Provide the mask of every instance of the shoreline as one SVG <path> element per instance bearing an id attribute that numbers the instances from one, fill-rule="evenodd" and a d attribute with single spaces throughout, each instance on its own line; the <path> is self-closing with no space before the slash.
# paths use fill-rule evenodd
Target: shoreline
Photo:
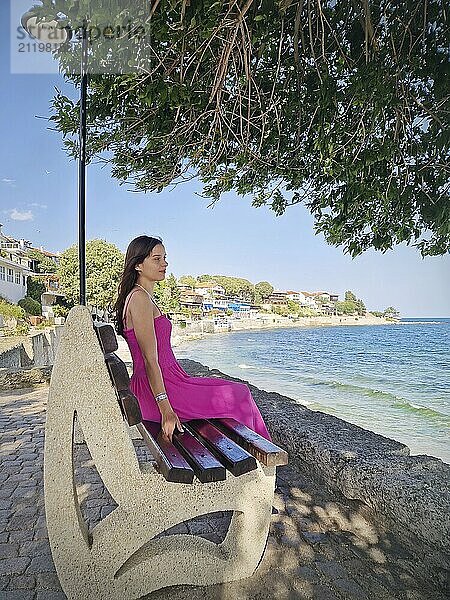
<path id="1" fill-rule="evenodd" d="M 334 348 L 334 341 L 340 345 L 340 340 L 350 338 L 354 343 L 367 349 L 363 340 L 389 340 L 392 345 L 402 344 L 402 337 L 424 333 L 428 338 L 437 335 L 446 335 L 447 325 L 435 325 L 431 328 L 409 326 L 405 328 L 390 328 L 332 329 L 322 322 L 322 327 L 309 327 L 303 331 L 270 328 L 273 333 L 259 330 L 259 335 L 249 335 L 250 331 L 242 330 L 241 335 L 233 338 L 210 338 L 195 336 L 201 344 L 192 336 L 182 338 L 174 351 L 179 360 L 188 359 L 198 360 L 214 368 L 218 368 L 235 377 L 244 379 L 264 390 L 284 394 L 313 410 L 341 416 L 362 427 L 371 427 L 371 419 L 366 416 L 365 403 L 376 403 L 377 411 L 374 415 L 378 422 L 376 429 L 379 434 L 389 436 L 413 447 L 417 454 L 430 452 L 450 464 L 450 455 L 445 445 L 446 408 L 441 415 L 438 404 L 428 405 L 426 387 L 423 395 L 409 394 L 407 390 L 399 392 L 395 385 L 390 385 L 380 366 L 382 357 L 377 350 L 370 350 L 376 357 L 376 365 L 372 363 L 369 376 L 365 364 L 359 364 L 360 369 L 350 363 L 338 374 L 325 368 L 316 367 L 304 357 L 304 345 L 312 339 L 319 347 L 322 339 L 328 340 Z M 274 356 L 276 366 L 271 366 L 271 359 L 263 358 L 274 339 L 285 345 L 288 353 Z M 306 373 L 292 369 L 292 364 L 298 364 L 291 350 L 301 348 L 300 356 L 302 361 L 306 361 Z M 420 435 L 414 436 L 415 421 L 420 422 L 423 429 Z M 372 368 L 379 374 L 379 379 L 373 378 Z M 396 424 L 396 412 L 402 423 Z M 328 351 L 328 343 L 322 350 Z M 347 408 L 353 404 L 354 411 Z M 280 362 L 280 355 L 286 360 Z"/>
<path id="2" fill-rule="evenodd" d="M 450 520 L 447 516 L 449 505 L 448 485 L 450 480 L 450 465 L 443 460 L 430 454 L 411 454 L 409 446 L 392 438 L 354 424 L 339 417 L 311 409 L 282 394 L 264 390 L 241 378 L 231 376 L 191 359 L 181 359 L 180 363 L 189 375 L 197 377 L 217 377 L 246 384 L 260 410 L 275 443 L 288 450 L 291 464 L 298 465 L 301 470 L 334 491 L 353 501 L 358 501 L 369 506 L 390 525 L 401 538 L 410 541 L 414 538 L 422 544 L 429 561 L 445 570 L 449 567 L 449 542 Z"/>
<path id="3" fill-rule="evenodd" d="M 232 329 L 220 328 L 216 328 L 212 322 L 205 320 L 192 323 L 183 328 L 178 325 L 174 325 L 171 342 L 173 347 L 178 347 L 192 341 L 206 338 L 211 335 L 218 334 L 226 334 L 240 331 L 288 328 L 319 327 L 360 326 L 383 325 L 394 325 L 403 324 L 399 321 L 392 321 L 381 317 L 369 316 L 361 316 L 357 317 L 349 316 L 332 316 L 300 317 L 295 320 L 277 315 L 266 315 L 259 319 L 246 319 L 232 320 Z M 206 332 L 205 325 L 209 325 Z"/>

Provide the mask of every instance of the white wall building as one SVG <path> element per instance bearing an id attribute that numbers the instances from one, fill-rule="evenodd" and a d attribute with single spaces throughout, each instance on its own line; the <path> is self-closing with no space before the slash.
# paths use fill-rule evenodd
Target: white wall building
<path id="1" fill-rule="evenodd" d="M 286 293 L 286 297 L 290 300 L 299 303 L 299 304 L 304 305 L 306 301 L 305 296 L 302 292 L 291 291 L 287 291 Z"/>
<path id="2" fill-rule="evenodd" d="M 319 307 L 318 303 L 315 301 L 313 293 L 307 292 L 302 292 L 302 293 L 305 299 L 303 303 L 302 302 L 302 306 L 305 306 L 313 310 L 317 310 Z"/>
<path id="3" fill-rule="evenodd" d="M 194 290 L 196 294 L 202 295 L 204 299 L 210 299 L 225 295 L 225 289 L 221 286 L 214 283 L 202 283 L 197 285 Z"/>
<path id="4" fill-rule="evenodd" d="M 31 247 L 31 244 L 23 239 L 17 240 L 5 235 L 2 231 L 2 226 L 0 223 L 0 295 L 10 302 L 15 303 L 26 296 L 27 284 L 27 277 L 32 274 L 31 265 L 31 261 L 27 256 L 27 249 Z"/>

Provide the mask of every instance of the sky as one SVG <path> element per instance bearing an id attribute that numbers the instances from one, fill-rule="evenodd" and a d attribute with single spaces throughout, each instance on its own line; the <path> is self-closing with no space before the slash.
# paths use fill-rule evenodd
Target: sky
<path id="1" fill-rule="evenodd" d="M 450 255 L 422 258 L 417 250 L 404 244 L 383 254 L 371 250 L 354 259 L 344 254 L 342 249 L 327 245 L 322 235 L 314 235 L 312 217 L 302 204 L 289 208 L 283 216 L 277 217 L 266 207 L 252 208 L 250 196 L 240 197 L 233 193 L 226 194 L 214 208 L 207 208 L 209 201 L 198 196 L 202 189 L 201 182 L 195 180 L 157 194 L 135 193 L 111 177 L 108 168 L 92 165 L 88 167 L 86 226 L 87 239 L 102 238 L 117 245 L 123 252 L 131 239 L 142 234 L 162 236 L 166 247 L 170 271 L 177 277 L 186 274 L 219 274 L 246 278 L 253 282 L 268 281 L 278 290 L 325 291 L 339 294 L 342 300 L 346 290 L 351 290 L 364 301 L 368 310 L 382 310 L 391 305 L 399 309 L 403 317 L 450 317 Z M 33 245 L 55 252 L 62 251 L 77 241 L 77 164 L 66 156 L 59 133 L 50 129 L 51 125 L 46 119 L 50 113 L 50 102 L 56 87 L 70 91 L 59 74 L 11 74 L 9 36 L 0 36 L 1 85 L 0 90 L 2 143 L 0 147 L 0 219 L 5 235 L 30 240 Z M 0 3 L 1 23 L 8 23 L 10 18 L 8 1 Z"/>

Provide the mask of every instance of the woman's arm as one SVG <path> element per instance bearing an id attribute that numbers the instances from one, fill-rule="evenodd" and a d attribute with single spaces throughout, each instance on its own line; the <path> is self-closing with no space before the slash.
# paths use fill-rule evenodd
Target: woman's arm
<path id="1" fill-rule="evenodd" d="M 166 392 L 162 375 L 158 360 L 157 345 L 156 335 L 154 325 L 153 308 L 145 292 L 136 292 L 130 301 L 129 308 L 131 315 L 135 334 L 144 359 L 145 367 L 151 390 L 155 397 L 159 394 Z M 171 441 L 173 432 L 176 426 L 181 432 L 183 429 L 180 422 L 170 403 L 170 398 L 157 403 L 162 417 L 161 424 L 163 432 Z"/>

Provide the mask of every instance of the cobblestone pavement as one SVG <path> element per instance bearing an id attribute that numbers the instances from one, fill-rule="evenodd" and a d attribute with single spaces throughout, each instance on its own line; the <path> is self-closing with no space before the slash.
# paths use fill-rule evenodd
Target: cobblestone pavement
<path id="1" fill-rule="evenodd" d="M 152 593 L 145 599 L 214 600 L 298 599 L 333 600 L 444 600 L 444 594 L 423 579 L 425 557 L 414 556 L 375 520 L 367 507 L 359 502 L 338 498 L 291 467 L 279 468 L 273 520 L 265 554 L 257 573 L 247 580 L 208 587 L 178 586 Z M 54 569 L 47 535 L 43 494 L 43 451 L 45 411 L 47 388 L 35 390 L 15 390 L 11 392 L 0 392 L 0 599 L 5 600 L 61 600 L 65 598 Z M 85 444 L 75 446 L 77 486 L 83 513 L 91 529 L 112 510 L 115 506 L 97 473 Z M 215 542 L 222 540 L 229 520 L 229 513 L 217 513 L 210 517 L 189 521 L 168 532 L 202 535 Z M 139 459 L 144 461 L 146 452 L 140 443 L 136 442 Z"/>

